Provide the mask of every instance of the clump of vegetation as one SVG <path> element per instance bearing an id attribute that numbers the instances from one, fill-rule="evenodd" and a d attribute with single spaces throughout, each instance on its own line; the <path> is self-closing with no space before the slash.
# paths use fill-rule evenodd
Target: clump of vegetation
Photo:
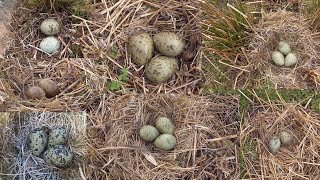
<path id="1" fill-rule="evenodd" d="M 307 13 L 310 15 L 312 24 L 313 26 L 316 30 L 320 30 L 320 0 L 308 0 L 306 1 L 307 7 Z"/>
<path id="2" fill-rule="evenodd" d="M 113 91 L 117 91 L 121 90 L 122 87 L 124 83 L 128 81 L 129 79 L 129 75 L 128 68 L 123 68 L 122 70 L 121 68 L 121 73 L 118 78 L 118 80 L 113 80 L 109 82 L 107 86 L 108 90 Z"/>
<path id="3" fill-rule="evenodd" d="M 247 11 L 243 3 L 239 1 L 235 1 L 234 4 L 214 3 L 207 1 L 203 3 L 204 21 L 204 25 L 203 29 L 205 38 L 206 46 L 205 50 L 213 52 L 219 56 L 225 59 L 233 59 L 241 52 L 241 48 L 248 46 L 248 32 L 251 32 L 253 19 L 251 15 Z"/>
<path id="4" fill-rule="evenodd" d="M 90 9 L 89 6 L 90 2 L 87 0 L 27 0 L 27 2 L 26 3 L 29 8 L 35 8 L 41 10 L 39 11 L 47 12 L 51 10 L 57 11 L 58 12 L 62 12 L 67 10 L 71 12 L 71 14 L 77 16 L 82 17 L 84 18 L 88 16 L 89 10 Z"/>

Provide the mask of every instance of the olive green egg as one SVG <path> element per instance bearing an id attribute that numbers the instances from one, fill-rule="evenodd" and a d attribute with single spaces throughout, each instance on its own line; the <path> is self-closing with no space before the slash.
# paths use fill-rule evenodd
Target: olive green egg
<path id="1" fill-rule="evenodd" d="M 150 62 L 146 65 L 145 72 L 146 77 L 151 81 L 157 83 L 161 83 L 166 81 L 170 79 L 174 74 L 178 68 L 178 63 L 177 59 L 172 58 L 163 56 L 159 56 L 150 60 Z"/>
<path id="2" fill-rule="evenodd" d="M 181 55 L 184 49 L 185 43 L 183 39 L 175 33 L 171 32 L 160 32 L 153 36 L 153 40 L 156 48 L 160 53 L 166 56 L 173 57 Z"/>
<path id="3" fill-rule="evenodd" d="M 143 126 L 139 131 L 139 134 L 142 139 L 148 142 L 151 142 L 158 137 L 160 133 L 159 132 L 154 126 L 148 125 Z"/>
<path id="4" fill-rule="evenodd" d="M 165 134 L 173 134 L 175 129 L 175 127 L 170 119 L 166 117 L 159 117 L 156 119 L 155 126 L 158 129 L 160 133 Z"/>
<path id="5" fill-rule="evenodd" d="M 171 134 L 163 134 L 159 136 L 155 139 L 154 143 L 155 147 L 159 148 L 157 149 L 166 150 L 171 150 L 176 146 L 177 142 L 175 137 Z"/>

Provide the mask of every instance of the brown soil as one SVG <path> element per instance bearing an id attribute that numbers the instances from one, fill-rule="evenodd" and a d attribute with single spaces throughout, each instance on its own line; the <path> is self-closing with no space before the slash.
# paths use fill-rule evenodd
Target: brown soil
<path id="1" fill-rule="evenodd" d="M 14 8 L 16 1 L 17 0 L 0 0 L 0 58 L 4 54 L 6 46 L 6 40 L 9 32 L 7 28 L 9 23 L 8 22 L 10 21 L 12 12 Z"/>

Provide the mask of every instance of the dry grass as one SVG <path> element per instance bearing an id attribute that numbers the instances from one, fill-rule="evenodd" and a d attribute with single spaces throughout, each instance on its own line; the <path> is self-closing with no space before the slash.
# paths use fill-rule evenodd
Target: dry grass
<path id="1" fill-rule="evenodd" d="M 1 171 L 0 176 L 6 179 L 61 179 L 66 177 L 70 178 L 81 179 L 82 168 L 82 164 L 85 160 L 87 154 L 86 137 L 86 113 L 60 113 L 38 112 L 30 112 L 28 113 L 19 113 L 11 114 L 13 118 L 10 122 L 6 124 L 4 129 L 1 130 L 3 134 L 1 147 L 0 158 L 2 163 L 0 163 L 1 169 L 7 164 L 7 171 Z M 70 130 L 69 133 L 69 137 L 67 146 L 71 149 L 74 155 L 73 165 L 67 169 L 59 169 L 45 163 L 44 160 L 31 154 L 27 144 L 28 133 L 35 128 L 44 126 L 50 128 L 63 125 Z"/>
<path id="2" fill-rule="evenodd" d="M 136 1 L 118 0 L 103 2 L 94 2 L 90 5 L 91 13 L 87 20 L 67 12 L 62 13 L 53 11 L 45 13 L 41 13 L 36 9 L 29 9 L 25 7 L 24 1 L 19 5 L 13 17 L 12 28 L 14 40 L 7 52 L 6 59 L 35 59 L 34 62 L 40 64 L 48 59 L 55 58 L 59 59 L 76 57 L 81 58 L 90 59 L 90 65 L 92 76 L 99 77 L 106 84 L 111 81 L 118 81 L 119 72 L 124 68 L 128 68 L 130 77 L 129 81 L 124 83 L 121 88 L 122 91 L 133 91 L 141 93 L 169 93 L 173 92 L 196 93 L 201 93 L 203 83 L 201 65 L 201 35 L 200 12 L 196 2 L 192 1 L 185 1 L 171 0 L 165 3 L 160 0 L 151 1 L 143 0 Z M 179 59 L 179 70 L 170 81 L 160 84 L 154 84 L 147 80 L 144 75 L 144 68 L 139 68 L 131 62 L 131 58 L 127 51 L 127 43 L 130 35 L 142 31 L 152 34 L 162 31 L 171 31 L 180 35 L 186 42 L 185 53 L 177 58 Z M 40 51 L 37 47 L 44 36 L 39 30 L 39 25 L 42 20 L 49 17 L 56 18 L 63 26 L 58 38 L 62 41 L 62 46 L 59 53 L 49 55 Z M 88 89 L 95 91 L 99 89 Z M 101 72 L 95 69 L 103 70 Z"/>
<path id="3" fill-rule="evenodd" d="M 102 108 L 98 110 L 95 114 L 89 115 L 89 121 L 91 120 L 88 130 L 89 145 L 88 166 L 86 173 L 88 179 L 235 179 L 239 178 L 238 155 L 238 131 L 239 127 L 238 100 L 238 96 L 211 96 L 203 97 L 178 95 L 180 96 L 168 95 L 127 95 L 118 98 L 111 97 L 100 103 L 100 107 L 108 106 L 108 109 Z M 146 143 L 140 139 L 138 134 L 139 128 L 146 124 L 153 124 L 155 119 L 158 115 L 164 115 L 170 117 L 173 121 L 176 127 L 175 136 L 177 139 L 178 143 L 174 150 L 166 152 L 157 149 L 150 143 Z"/>
<path id="4" fill-rule="evenodd" d="M 241 142 L 242 174 L 244 179 L 318 179 L 320 176 L 319 166 L 320 152 L 319 138 L 320 140 L 320 118 L 319 113 L 315 113 L 297 104 L 283 104 L 263 103 L 255 103 L 250 111 L 245 113 L 245 117 L 241 126 Z M 286 130 L 292 132 L 294 139 L 294 143 L 289 146 L 282 146 L 278 152 L 272 154 L 268 147 L 269 140 L 273 135 L 277 135 L 281 130 Z"/>
<path id="5" fill-rule="evenodd" d="M 264 14 L 261 20 L 255 27 L 255 32 L 257 33 L 252 34 L 252 39 L 249 46 L 248 52 L 244 52 L 244 57 L 243 62 L 238 62 L 238 66 L 244 67 L 244 71 L 238 69 L 231 72 L 236 80 L 234 86 L 240 88 L 253 87 L 258 88 L 267 87 L 284 88 L 288 89 L 293 88 L 314 88 L 318 89 L 319 83 L 319 69 L 318 69 L 320 57 L 318 53 L 320 49 L 320 38 L 319 33 L 313 33 L 310 29 L 310 24 L 304 17 L 298 14 L 283 10 L 276 12 L 272 12 Z M 294 67 L 289 68 L 275 66 L 271 60 L 271 52 L 275 50 L 279 41 L 286 40 L 291 46 L 294 52 L 298 53 L 298 64 Z"/>

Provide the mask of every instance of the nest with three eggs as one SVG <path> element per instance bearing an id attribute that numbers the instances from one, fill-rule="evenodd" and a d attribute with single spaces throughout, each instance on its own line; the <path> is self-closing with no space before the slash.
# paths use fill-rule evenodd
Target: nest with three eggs
<path id="1" fill-rule="evenodd" d="M 6 167 L 2 169 L 8 179 L 13 179 L 17 178 L 24 179 L 65 179 L 69 178 L 74 179 L 80 179 L 79 167 L 81 169 L 81 164 L 84 163 L 87 154 L 86 137 L 86 123 L 85 114 L 78 112 L 63 113 L 45 112 L 20 112 L 16 113 L 9 113 L 11 119 L 5 126 L 7 127 L 2 141 L 6 145 L 1 147 L 4 153 L 0 157 L 7 160 L 3 163 L 1 159 L 0 167 Z"/>

